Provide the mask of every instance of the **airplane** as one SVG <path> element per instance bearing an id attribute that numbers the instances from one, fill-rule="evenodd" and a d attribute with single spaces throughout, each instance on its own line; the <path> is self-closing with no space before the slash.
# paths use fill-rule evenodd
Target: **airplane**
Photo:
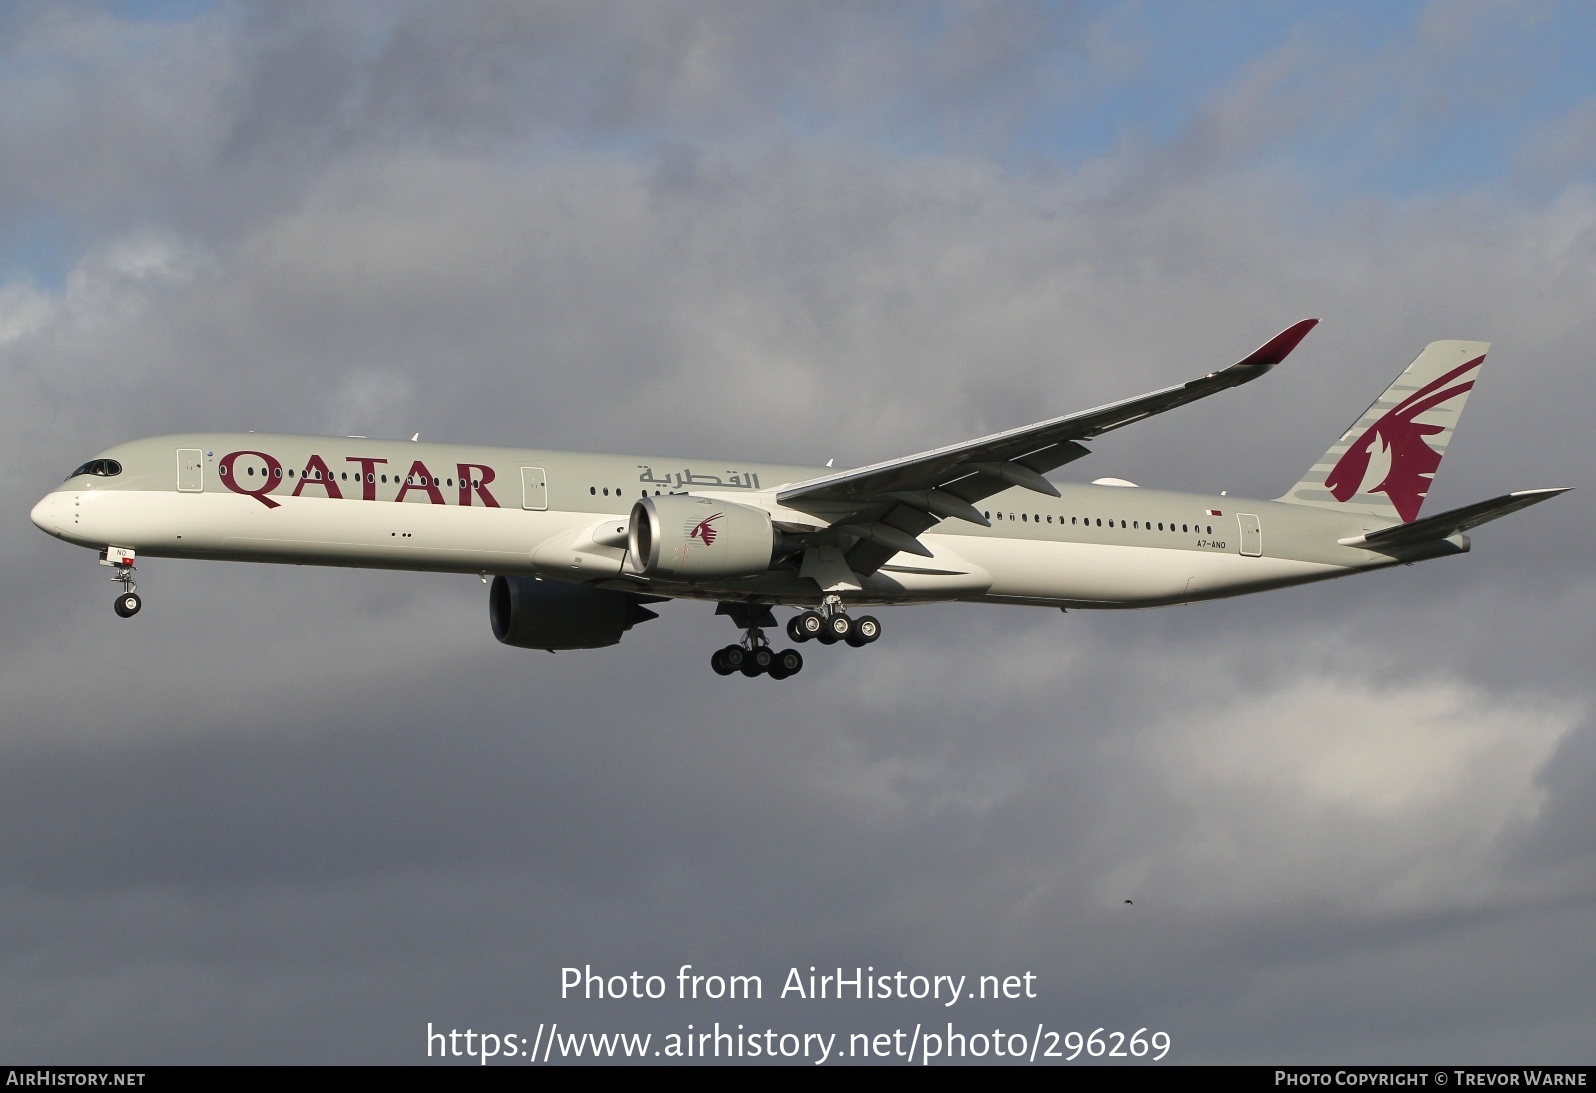
<path id="1" fill-rule="evenodd" d="M 1523 490 L 1420 519 L 1419 512 L 1490 346 L 1477 341 L 1433 341 L 1286 494 L 1272 501 L 1158 491 L 1109 477 L 1086 484 L 1054 484 L 1045 475 L 1089 454 L 1083 442 L 1261 377 L 1281 363 L 1318 322 L 1308 318 L 1289 327 L 1235 364 L 1176 386 L 941 448 L 852 469 L 444 444 L 250 433 L 196 433 L 141 439 L 114 447 L 83 464 L 31 510 L 34 524 L 63 540 L 94 549 L 122 587 L 114 611 L 126 619 L 140 612 L 133 571 L 140 557 L 194 558 L 476 574 L 488 583 L 490 629 L 506 645 L 551 651 L 606 647 L 655 614 L 647 605 L 675 598 L 711 601 L 744 633 L 710 658 L 717 674 L 787 678 L 803 669 L 802 653 L 770 645 L 774 606 L 797 607 L 785 630 L 792 642 L 868 646 L 882 634 L 878 619 L 857 609 L 907 603 L 970 601 L 1077 609 L 1136 608 L 1190 603 L 1329 579 L 1469 551 L 1467 530 L 1567 491 L 1563 488 Z"/>

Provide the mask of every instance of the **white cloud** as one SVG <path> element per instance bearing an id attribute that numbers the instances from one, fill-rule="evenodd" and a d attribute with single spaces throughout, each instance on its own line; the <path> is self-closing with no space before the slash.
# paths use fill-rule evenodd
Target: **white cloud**
<path id="1" fill-rule="evenodd" d="M 1515 844 L 1538 816 L 1546 795 L 1538 781 L 1548 761 L 1581 720 L 1581 706 L 1528 696 L 1498 695 L 1452 680 L 1375 687 L 1362 680 L 1319 677 L 1166 719 L 1139 734 L 1138 751 L 1174 805 L 1161 824 L 1137 833 L 1153 845 L 1129 854 L 1104 889 L 1105 897 L 1130 888 L 1197 911 L 1260 914 L 1287 908 L 1340 916 L 1424 912 L 1472 906 L 1505 896 L 1501 874 Z"/>
<path id="2" fill-rule="evenodd" d="M 51 311 L 50 297 L 28 284 L 15 282 L 0 287 L 0 347 L 32 334 L 45 322 Z"/>

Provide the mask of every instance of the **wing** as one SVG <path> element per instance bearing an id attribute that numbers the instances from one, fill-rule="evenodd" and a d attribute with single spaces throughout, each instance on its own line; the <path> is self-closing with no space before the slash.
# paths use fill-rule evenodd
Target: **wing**
<path id="1" fill-rule="evenodd" d="M 778 492 L 780 504 L 812 514 L 858 540 L 847 552 L 848 565 L 858 574 L 872 573 L 900 550 L 929 557 L 930 553 L 915 537 L 946 517 L 989 525 L 972 503 L 1014 485 L 1055 497 L 1059 493 L 1042 475 L 1090 453 L 1080 442 L 1255 379 L 1283 361 L 1319 320 L 1305 319 L 1286 329 L 1236 364 L 1188 382 L 1096 408 L 906 457 L 793 484 Z"/>

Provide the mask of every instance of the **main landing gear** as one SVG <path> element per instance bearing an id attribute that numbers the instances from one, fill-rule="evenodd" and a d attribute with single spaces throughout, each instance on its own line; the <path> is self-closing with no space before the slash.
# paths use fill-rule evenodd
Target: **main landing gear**
<path id="1" fill-rule="evenodd" d="M 717 608 L 717 614 L 729 615 L 745 633 L 740 643 L 729 645 L 715 652 L 711 659 L 712 668 L 719 675 L 728 676 L 739 672 L 750 679 L 765 674 L 774 679 L 783 679 L 798 673 L 803 668 L 803 656 L 795 650 L 789 649 L 778 652 L 771 648 L 764 634 L 764 627 L 777 625 L 768 606 L 733 603 L 722 603 Z"/>
<path id="2" fill-rule="evenodd" d="M 784 679 L 801 671 L 804 659 L 796 650 L 790 649 L 777 652 L 767 644 L 758 644 L 751 646 L 744 644 L 733 644 L 716 651 L 712 656 L 712 667 L 719 675 L 728 676 L 738 672 L 750 678 L 763 674 L 775 679 Z"/>
<path id="3" fill-rule="evenodd" d="M 122 584 L 123 589 L 114 602 L 115 613 L 121 618 L 129 618 L 137 614 L 143 604 L 137 593 L 133 575 L 135 568 L 135 552 L 130 549 L 108 547 L 100 556 L 100 564 L 114 568 L 113 580 Z"/>
<path id="4" fill-rule="evenodd" d="M 777 626 L 769 606 L 740 603 L 721 603 L 716 613 L 729 616 L 745 633 L 740 643 L 727 646 L 713 653 L 711 663 L 717 674 L 724 676 L 740 673 L 749 677 L 765 675 L 778 680 L 797 674 L 803 667 L 803 656 L 796 650 L 774 651 L 766 640 L 764 628 Z M 826 645 L 844 642 L 856 648 L 871 644 L 879 638 L 881 630 L 878 620 L 872 616 L 849 617 L 838 595 L 827 596 L 818 609 L 805 611 L 790 619 L 785 630 L 792 641 L 799 643 L 815 640 Z"/>
<path id="5" fill-rule="evenodd" d="M 828 595 L 818 610 L 805 611 L 789 620 L 786 633 L 797 643 L 816 639 L 827 646 L 842 641 L 856 648 L 871 644 L 880 637 L 880 623 L 875 617 L 866 615 L 855 619 L 848 616 L 838 595 Z"/>

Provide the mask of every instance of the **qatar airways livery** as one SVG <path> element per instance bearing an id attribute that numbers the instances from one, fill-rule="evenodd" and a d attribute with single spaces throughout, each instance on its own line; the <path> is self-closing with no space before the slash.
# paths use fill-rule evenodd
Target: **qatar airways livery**
<path id="1" fill-rule="evenodd" d="M 1432 342 L 1301 480 L 1277 500 L 1159 492 L 1113 478 L 1082 485 L 1054 484 L 1044 475 L 1089 453 L 1082 441 L 1257 378 L 1284 360 L 1317 321 L 1304 319 L 1229 368 L 1159 391 L 951 446 L 850 470 L 650 455 L 589 454 L 339 437 L 198 433 L 144 439 L 113 447 L 85 463 L 33 508 L 32 521 L 53 536 L 97 550 L 123 588 L 114 609 L 125 618 L 141 610 L 132 575 L 138 557 L 194 558 L 470 573 L 492 578 L 488 609 L 494 637 L 505 644 L 549 651 L 614 645 L 633 625 L 658 616 L 644 605 L 672 598 L 716 601 L 744 635 L 711 657 L 717 673 L 784 678 L 802 669 L 802 654 L 769 646 L 775 605 L 800 608 L 785 627 L 793 643 L 868 645 L 881 635 L 877 619 L 858 610 L 889 604 L 957 600 L 1072 608 L 1129 608 L 1179 604 L 1298 584 L 1468 551 L 1466 530 L 1565 491 L 1525 490 L 1420 519 L 1420 509 L 1485 357 L 1486 342 Z"/>

